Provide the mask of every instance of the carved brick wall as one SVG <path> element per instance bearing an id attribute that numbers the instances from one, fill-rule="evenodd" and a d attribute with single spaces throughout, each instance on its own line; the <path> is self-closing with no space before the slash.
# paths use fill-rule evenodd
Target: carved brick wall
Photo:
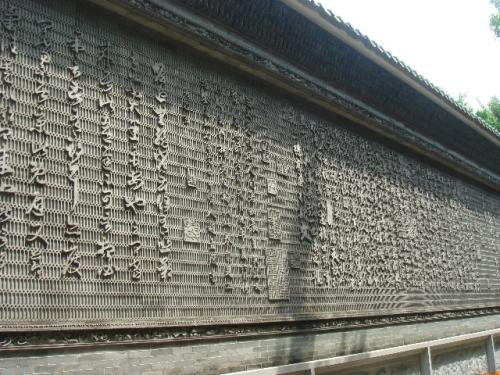
<path id="1" fill-rule="evenodd" d="M 114 18 L 93 13 L 78 1 L 27 1 L 1 2 L 0 113 L 0 327 L 134 327 L 198 323 L 255 322 L 296 318 L 314 318 L 459 309 L 499 305 L 500 295 L 500 197 L 404 155 L 350 130 L 346 121 L 321 115 L 208 62 L 139 33 L 136 26 L 118 24 Z"/>
<path id="2" fill-rule="evenodd" d="M 335 357 L 433 340 L 500 327 L 499 314 L 465 319 L 456 319 L 424 323 L 399 325 L 337 332 L 327 332 L 234 340 L 218 340 L 207 343 L 192 342 L 188 345 L 147 345 L 140 347 L 132 346 L 116 348 L 90 348 L 85 350 L 53 351 L 38 353 L 1 353 L 0 358 L 0 370 L 5 374 L 37 375 L 42 374 L 73 375 L 107 375 L 111 374 L 144 375 L 153 375 L 222 374 L 259 368 Z M 390 359 L 364 366 L 359 372 L 344 369 L 328 373 L 335 375 L 380 375 L 399 374 L 411 375 L 419 373 L 418 355 L 393 360 L 400 364 L 393 364 Z M 484 348 L 482 359 L 468 348 L 457 353 L 449 352 L 439 356 L 434 371 L 439 371 L 455 363 L 462 366 L 454 373 L 450 371 L 446 374 L 477 374 L 476 369 L 485 367 Z M 497 353 L 500 353 L 500 347 L 497 341 Z"/>

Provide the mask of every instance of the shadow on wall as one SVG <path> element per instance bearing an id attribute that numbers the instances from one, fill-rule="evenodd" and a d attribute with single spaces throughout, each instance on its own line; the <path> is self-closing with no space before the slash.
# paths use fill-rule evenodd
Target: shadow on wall
<path id="1" fill-rule="evenodd" d="M 307 311 L 311 314 L 301 314 L 299 319 L 312 320 L 318 319 L 314 314 L 314 298 L 306 304 L 305 294 L 320 295 L 317 302 L 321 304 L 321 292 L 338 288 L 336 276 L 332 271 L 336 266 L 335 250 L 332 246 L 336 241 L 333 225 L 333 213 L 327 197 L 331 194 L 325 181 L 323 159 L 330 156 L 324 146 L 331 137 L 325 128 L 316 126 L 314 122 L 305 122 L 303 116 L 294 115 L 289 124 L 285 123 L 291 118 L 282 117 L 283 125 L 292 130 L 292 134 L 286 147 L 293 147 L 296 160 L 295 166 L 300 188 L 298 199 L 299 207 L 291 227 L 300 228 L 299 238 L 300 248 L 295 248 L 288 244 L 280 250 L 286 252 L 286 261 L 290 273 L 288 276 L 289 300 L 283 299 L 275 302 L 281 312 L 293 315 L 290 305 L 299 311 Z M 269 340 L 274 343 L 273 348 L 269 355 L 267 366 L 296 363 L 362 352 L 366 350 L 366 330 L 359 329 L 348 332 L 339 332 L 336 341 L 330 334 L 326 336 L 319 334 L 297 334 L 289 336 L 285 339 Z M 298 282 L 300 275 L 307 280 L 307 285 Z M 306 268 L 307 263 L 315 266 L 312 271 Z M 335 300 L 341 303 L 342 297 Z"/>

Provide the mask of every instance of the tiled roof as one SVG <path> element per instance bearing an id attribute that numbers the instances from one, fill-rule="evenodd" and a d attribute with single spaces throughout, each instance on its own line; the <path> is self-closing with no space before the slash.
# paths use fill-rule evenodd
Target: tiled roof
<path id="1" fill-rule="evenodd" d="M 340 17 L 334 14 L 331 10 L 327 10 L 319 3 L 313 0 L 297 0 L 302 4 L 317 13 L 317 14 L 337 28 L 345 32 L 350 36 L 363 43 L 363 45 L 382 58 L 388 63 L 392 65 L 436 95 L 462 114 L 467 117 L 492 134 L 500 138 L 500 132 L 487 123 L 463 106 L 459 104 L 456 100 L 440 88 L 436 86 L 401 60 L 386 50 L 380 45 L 347 22 Z"/>

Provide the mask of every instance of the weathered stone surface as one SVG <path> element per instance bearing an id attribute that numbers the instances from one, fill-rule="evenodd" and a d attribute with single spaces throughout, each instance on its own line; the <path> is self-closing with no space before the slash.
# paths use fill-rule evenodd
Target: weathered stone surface
<path id="1" fill-rule="evenodd" d="M 436 353 L 433 357 L 433 366 L 434 374 L 439 375 L 465 374 L 470 373 L 487 373 L 488 370 L 484 344 L 471 346 L 440 353 Z"/>
<path id="2" fill-rule="evenodd" d="M 28 1 L 2 4 L 3 36 L 9 47 L 0 52 L 2 127 L 1 182 L 0 327 L 72 327 L 153 326 L 195 322 L 220 322 L 278 320 L 288 316 L 333 317 L 343 314 L 387 313 L 471 307 L 469 301 L 492 306 L 498 302 L 500 286 L 499 245 L 500 201 L 498 196 L 348 129 L 346 120 L 324 118 L 301 105 L 178 50 L 172 50 L 139 33 L 125 33 L 106 16 L 90 17 L 84 6 L 72 1 L 43 3 Z"/>

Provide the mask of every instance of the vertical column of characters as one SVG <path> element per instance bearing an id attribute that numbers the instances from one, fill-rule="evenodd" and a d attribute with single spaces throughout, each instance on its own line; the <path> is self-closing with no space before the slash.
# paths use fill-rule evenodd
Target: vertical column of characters
<path id="1" fill-rule="evenodd" d="M 39 62 L 34 72 L 35 80 L 35 93 L 36 107 L 34 117 L 34 123 L 31 129 L 31 154 L 29 166 L 29 183 L 33 185 L 31 201 L 26 213 L 29 219 L 29 229 L 26 238 L 26 244 L 30 246 L 30 271 L 38 278 L 41 274 L 41 267 L 42 249 L 48 247 L 48 242 L 44 235 L 44 228 L 46 201 L 48 140 L 48 134 L 47 130 L 50 88 L 49 87 L 50 75 L 49 66 L 52 61 L 50 50 L 51 43 L 48 41 L 47 33 L 53 29 L 53 22 L 43 19 L 36 22 L 39 27 L 37 48 L 39 48 Z"/>
<path id="2" fill-rule="evenodd" d="M 202 137 L 205 143 L 205 164 L 207 172 L 208 188 L 207 201 L 208 211 L 206 219 L 207 223 L 206 230 L 209 238 L 208 249 L 208 263 L 209 273 L 208 275 L 209 283 L 213 285 L 216 283 L 216 275 L 218 271 L 218 263 L 216 254 L 217 228 L 216 196 L 215 177 L 214 172 L 216 168 L 215 164 L 216 154 L 214 135 L 214 120 L 209 113 L 209 91 L 207 82 L 201 82 L 200 86 L 201 90 L 201 101 L 203 110 L 202 115 Z M 220 114 L 223 109 L 216 105 L 217 117 L 216 123 L 220 125 Z"/>
<path id="3" fill-rule="evenodd" d="M 115 112 L 115 104 L 112 94 L 113 88 L 112 71 L 113 61 L 111 55 L 111 47 L 109 43 L 105 43 L 98 46 L 98 63 L 102 71 L 99 81 L 100 95 L 98 99 L 98 107 L 100 119 L 101 157 L 101 169 L 102 173 L 101 190 L 101 199 L 102 215 L 100 221 L 100 225 L 102 233 L 101 241 L 98 242 L 96 256 L 101 256 L 104 261 L 103 265 L 99 268 L 98 275 L 102 278 L 109 278 L 115 274 L 116 268 L 113 263 L 113 257 L 115 253 L 115 248 L 110 239 L 112 227 L 111 219 L 113 191 L 112 172 L 113 159 L 111 117 Z"/>
<path id="4" fill-rule="evenodd" d="M 133 255 L 133 261 L 128 265 L 132 273 L 131 278 L 135 281 L 141 280 L 142 274 L 142 269 L 140 253 L 143 246 L 139 232 L 139 224 L 137 220 L 140 210 L 144 209 L 145 205 L 144 199 L 140 198 L 140 192 L 144 185 L 144 180 L 139 165 L 138 145 L 140 136 L 141 116 L 142 118 L 141 105 L 143 98 L 143 93 L 139 90 L 140 82 L 137 71 L 138 67 L 136 56 L 132 53 L 130 57 L 130 66 L 128 74 L 130 86 L 127 90 L 127 103 L 128 119 L 127 138 L 129 145 L 129 158 L 128 163 L 129 171 L 127 177 L 127 188 L 131 190 L 131 195 L 125 198 L 124 204 L 126 209 L 132 214 L 133 218 L 131 234 L 132 238 L 129 247 Z"/>
<path id="5" fill-rule="evenodd" d="M 242 272 L 242 280 L 243 290 L 246 294 L 252 291 L 258 293 L 262 290 L 259 284 L 259 259 L 256 253 L 258 252 L 257 243 L 259 234 L 258 223 L 258 209 L 259 207 L 257 194 L 258 188 L 258 181 L 261 174 L 259 170 L 258 159 L 258 141 L 255 134 L 247 132 L 243 155 L 244 155 L 244 166 L 241 181 L 243 181 L 242 188 L 242 197 L 240 201 L 239 207 L 241 234 L 240 261 Z"/>
<path id="6" fill-rule="evenodd" d="M 259 126 L 260 121 L 258 113 L 258 104 L 254 98 L 249 97 L 245 97 L 244 118 L 244 122 L 243 131 L 246 137 L 245 148 L 245 178 L 247 182 L 245 190 L 246 197 L 246 211 L 244 211 L 247 222 L 246 225 L 248 238 L 244 244 L 246 254 L 241 251 L 240 262 L 242 263 L 244 284 L 244 291 L 247 293 L 252 292 L 259 293 L 263 290 L 262 279 L 262 250 L 260 240 L 261 236 L 259 219 L 261 219 L 264 212 L 261 203 L 264 199 L 260 191 L 259 186 L 263 179 L 264 171 L 263 166 L 267 163 L 261 163 L 261 153 L 263 144 L 268 147 L 270 145 L 258 137 L 255 128 Z M 274 185 L 274 192 L 276 197 L 278 191 L 277 186 L 277 181 L 273 179 Z"/>
<path id="7" fill-rule="evenodd" d="M 257 161 L 257 151 L 256 146 L 258 142 L 252 126 L 255 121 L 255 103 L 249 96 L 244 95 L 238 99 L 241 107 L 241 123 L 238 129 L 238 144 L 235 149 L 236 157 L 238 161 L 236 182 L 238 187 L 237 200 L 238 241 L 237 246 L 239 249 L 239 268 L 241 271 L 241 285 L 243 293 L 248 293 L 251 291 L 259 292 L 260 288 L 257 281 L 258 267 L 258 260 L 255 256 L 257 249 L 256 237 L 259 233 L 256 219 L 257 215 L 257 181 L 259 177 L 259 173 Z"/>
<path id="8" fill-rule="evenodd" d="M 160 259 L 157 271 L 162 281 L 172 281 L 172 262 L 171 258 L 172 248 L 172 242 L 168 222 L 168 215 L 171 208 L 171 200 L 168 194 L 168 173 L 170 150 L 166 123 L 167 109 L 167 96 L 165 89 L 167 79 L 164 65 L 160 63 L 155 63 L 152 68 L 155 76 L 154 80 L 160 87 L 155 98 L 157 105 L 153 110 L 158 120 L 158 124 L 155 131 L 154 144 L 155 148 L 154 153 L 158 175 L 159 178 L 156 191 L 157 195 L 157 206 L 159 214 L 159 230 L 160 238 L 157 244 L 158 251 Z"/>
<path id="9" fill-rule="evenodd" d="M 76 213 L 76 210 L 79 202 L 80 186 L 80 162 L 83 151 L 83 147 L 81 137 L 82 132 L 80 114 L 83 101 L 83 89 L 80 83 L 82 73 L 79 66 L 80 58 L 80 54 L 84 52 L 85 48 L 81 39 L 81 32 L 76 30 L 73 37 L 69 42 L 68 45 L 72 58 L 71 65 L 67 67 L 70 80 L 67 92 L 67 96 L 71 109 L 69 120 L 69 124 L 71 127 L 71 134 L 67 141 L 67 145 L 65 149 L 68 160 L 68 179 L 72 189 L 72 199 L 70 212 L 67 215 L 67 219 L 65 231 L 65 236 L 68 240 L 68 247 L 62 250 L 62 255 L 64 258 L 65 265 L 63 269 L 63 276 L 81 278 L 81 255 L 78 248 L 78 241 L 81 237 L 81 230 Z"/>
<path id="10" fill-rule="evenodd" d="M 18 54 L 18 49 L 16 41 L 16 33 L 19 20 L 19 16 L 17 8 L 9 4 L 2 10 L 1 16 L 2 26 L 1 45 L 8 47 L 0 49 L 0 88 L 1 92 L 0 99 L 0 206 L 0 270 L 4 268 L 7 262 L 8 244 L 7 238 L 8 234 L 7 228 L 11 217 L 11 208 L 8 203 L 7 197 L 15 192 L 15 188 L 9 178 L 15 173 L 9 162 L 10 157 L 9 152 L 10 141 L 13 135 L 15 98 L 13 86 L 13 64 Z"/>
<path id="11" fill-rule="evenodd" d="M 216 253 L 217 260 L 217 267 L 221 274 L 219 282 L 227 293 L 233 290 L 234 277 L 233 274 L 233 254 L 238 237 L 238 230 L 234 219 L 237 218 L 237 190 L 235 185 L 237 178 L 236 174 L 240 167 L 238 163 L 238 157 L 240 150 L 240 137 L 237 131 L 240 105 L 240 96 L 236 90 L 231 89 L 230 94 L 231 100 L 234 108 L 236 108 L 230 122 L 219 122 L 216 135 L 217 147 L 217 166 L 218 168 L 216 189 L 217 193 L 217 204 L 220 209 L 221 225 L 221 231 L 223 234 L 220 245 Z"/>

